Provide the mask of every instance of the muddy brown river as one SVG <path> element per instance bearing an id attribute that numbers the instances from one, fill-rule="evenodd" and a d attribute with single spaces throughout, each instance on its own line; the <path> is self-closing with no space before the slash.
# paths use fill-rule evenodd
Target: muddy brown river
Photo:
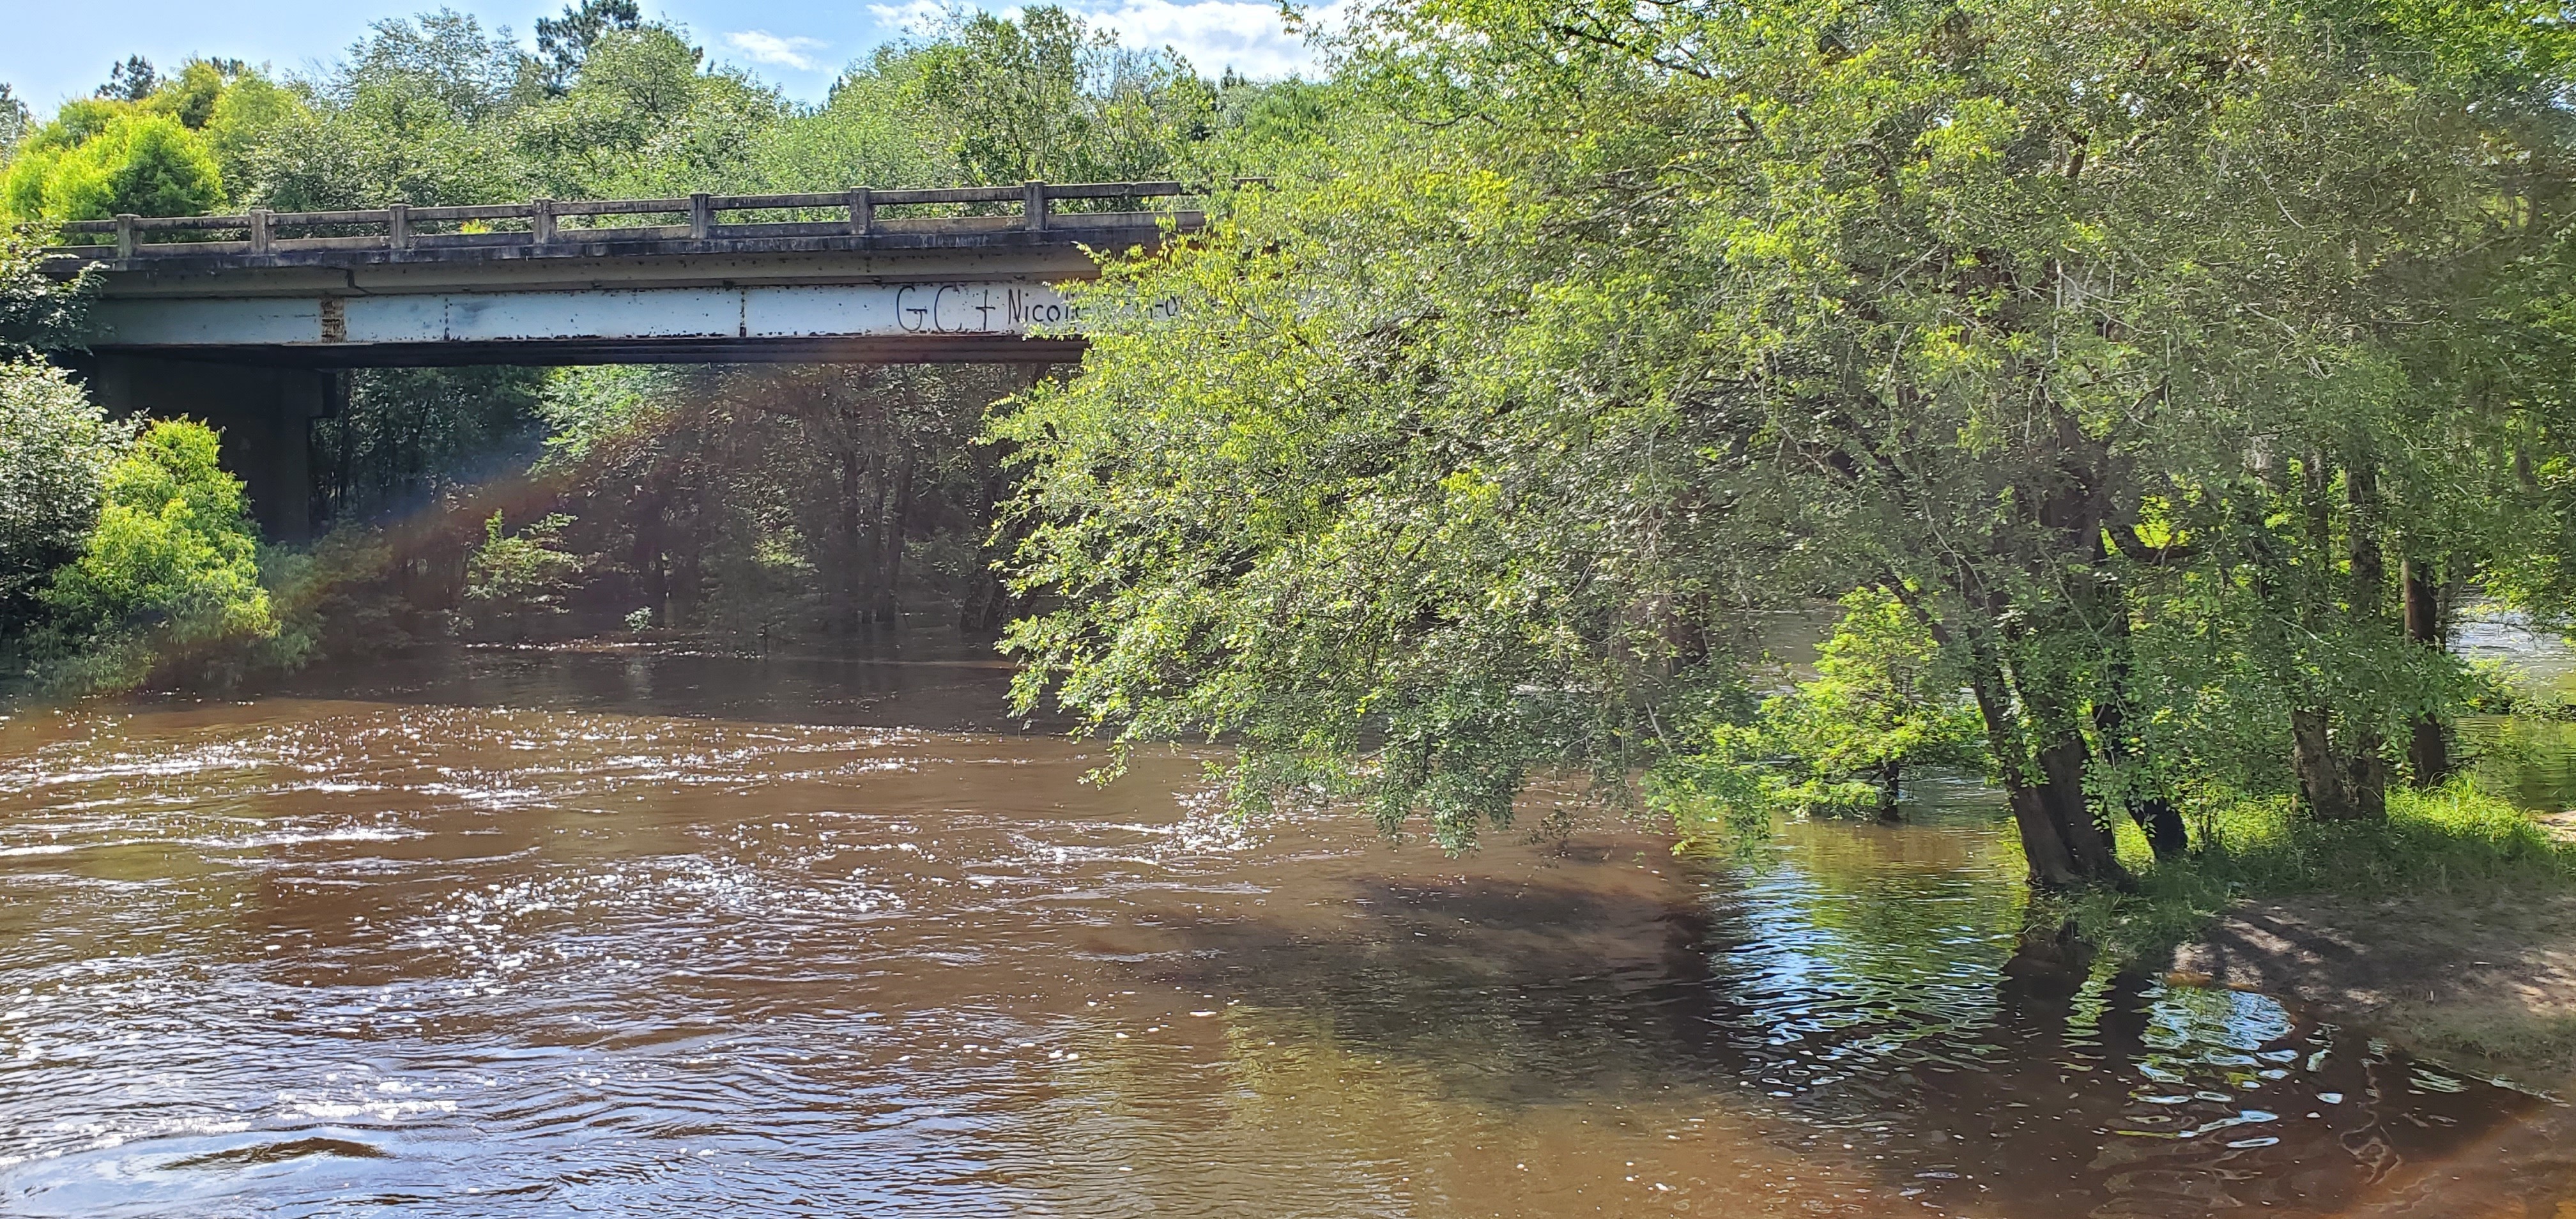
<path id="1" fill-rule="evenodd" d="M 2576 1141 L 2556 1100 L 2429 1063 L 2260 996 L 2194 989 L 2115 970 L 2026 927 L 2001 817 L 1971 792 L 1932 802 L 1909 827 L 1798 823 L 1745 859 L 1683 860 L 1651 826 L 1579 810 L 1549 825 L 1544 802 L 1470 856 L 1381 838 L 1365 816 L 1314 814 L 1240 827 L 1218 811 L 1200 754 L 1153 750 L 1106 788 L 1080 781 L 1103 756 L 998 718 L 1001 668 L 965 651 L 892 661 L 479 651 L 314 678 L 258 698 L 18 714 L 0 721 L 0 1215 L 281 1215 L 1920 1216 L 2434 1215 L 2556 1218 L 2576 1213 Z"/>

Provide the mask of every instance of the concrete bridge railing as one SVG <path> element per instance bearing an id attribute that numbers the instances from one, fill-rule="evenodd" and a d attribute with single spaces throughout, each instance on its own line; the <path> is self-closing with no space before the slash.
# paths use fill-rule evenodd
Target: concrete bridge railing
<path id="1" fill-rule="evenodd" d="M 1061 210 L 1056 203 L 1160 200 L 1202 194 L 1175 181 L 1060 184 L 1031 181 L 1019 186 L 873 190 L 772 194 L 695 194 L 683 197 L 619 200 L 534 200 L 524 203 L 304 212 L 251 211 L 231 215 L 168 217 L 127 216 L 65 223 L 64 234 L 110 240 L 47 248 L 50 259 L 131 264 L 160 259 L 364 252 L 400 259 L 410 255 L 502 256 L 578 252 L 596 244 L 773 242 L 798 238 L 969 237 L 1013 233 L 1051 233 L 1078 240 L 1084 230 L 1133 230 L 1172 216 L 1188 228 L 1197 215 L 1173 210 Z M 1005 205 L 1016 210 L 984 215 L 888 216 L 881 209 L 934 205 Z M 727 212 L 830 212 L 830 218 L 720 222 Z M 602 225 L 601 218 L 684 217 L 683 223 Z"/>

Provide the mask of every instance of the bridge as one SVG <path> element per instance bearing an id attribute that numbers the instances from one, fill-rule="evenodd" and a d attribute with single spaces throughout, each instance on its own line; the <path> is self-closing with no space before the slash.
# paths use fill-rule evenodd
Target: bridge
<path id="1" fill-rule="evenodd" d="M 271 536 L 297 539 L 311 532 L 309 421 L 332 414 L 345 396 L 345 368 L 427 365 L 718 362 L 1061 362 L 1080 358 L 1079 318 L 1056 285 L 1096 275 L 1093 253 L 1147 247 L 1204 224 L 1201 211 L 1149 204 L 1198 194 L 1178 182 L 1028 183 L 1021 186 L 722 195 L 623 200 L 538 200 L 509 204 L 181 217 L 124 216 L 63 226 L 79 243 L 48 248 L 45 269 L 62 278 L 90 272 L 98 283 L 85 369 L 94 395 L 112 411 L 197 416 L 225 429 L 227 454 Z"/>

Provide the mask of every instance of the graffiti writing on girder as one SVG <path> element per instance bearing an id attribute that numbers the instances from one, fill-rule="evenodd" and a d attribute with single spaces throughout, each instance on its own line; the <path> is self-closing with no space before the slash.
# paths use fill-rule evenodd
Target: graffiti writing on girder
<path id="1" fill-rule="evenodd" d="M 1001 334 L 1080 326 L 1084 310 L 1051 288 L 962 284 L 906 285 L 896 291 L 895 305 L 898 327 L 910 334 Z M 1148 316 L 1158 320 L 1173 316 L 1178 310 L 1177 298 L 1166 298 L 1149 306 Z"/>

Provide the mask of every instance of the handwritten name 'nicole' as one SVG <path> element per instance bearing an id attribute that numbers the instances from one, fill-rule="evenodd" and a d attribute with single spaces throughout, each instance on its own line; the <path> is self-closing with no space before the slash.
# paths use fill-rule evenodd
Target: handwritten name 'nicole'
<path id="1" fill-rule="evenodd" d="M 908 334 L 937 334 L 1022 333 L 1032 328 L 1079 326 L 1083 310 L 1051 290 L 1014 287 L 997 289 L 983 285 L 905 285 L 896 292 L 897 323 Z M 1168 318 L 1178 313 L 1178 301 L 1170 298 L 1156 302 L 1147 310 L 1154 319 Z"/>

